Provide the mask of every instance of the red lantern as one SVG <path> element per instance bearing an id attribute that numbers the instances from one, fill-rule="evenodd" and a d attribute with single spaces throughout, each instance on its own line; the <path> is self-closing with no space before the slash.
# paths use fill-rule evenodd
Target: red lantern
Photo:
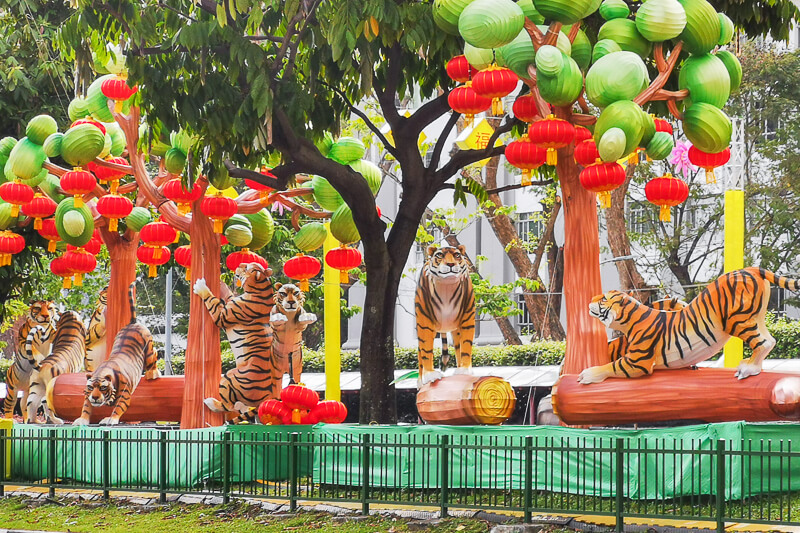
<path id="1" fill-rule="evenodd" d="M 594 139 L 589 139 L 578 143 L 577 142 L 574 152 L 574 158 L 577 163 L 585 167 L 595 163 L 600 157 Z"/>
<path id="2" fill-rule="evenodd" d="M 164 184 L 162 191 L 164 196 L 176 203 L 178 207 L 178 214 L 183 215 L 191 211 L 191 204 L 199 199 L 202 195 L 203 191 L 199 183 L 195 182 L 190 189 L 185 188 L 179 178 L 170 180 Z"/>
<path id="3" fill-rule="evenodd" d="M 270 187 L 253 180 L 245 179 L 245 185 L 251 189 L 259 191 L 259 200 L 264 205 L 269 205 L 269 195 L 274 189 Z M 272 175 L 266 167 L 261 167 L 261 174 L 277 179 L 274 175 Z"/>
<path id="4" fill-rule="evenodd" d="M 451 60 L 449 60 L 446 66 L 446 70 L 449 77 L 455 81 L 461 83 L 465 83 L 471 79 L 478 71 L 478 70 L 471 66 L 464 55 L 454 56 Z"/>
<path id="5" fill-rule="evenodd" d="M 48 252 L 56 252 L 57 243 L 60 239 L 54 219 L 50 218 L 42 220 L 42 227 L 38 231 L 41 236 L 48 241 Z"/>
<path id="6" fill-rule="evenodd" d="M 7 230 L 5 230 L 0 232 L 0 267 L 12 264 L 11 263 L 12 256 L 22 251 L 25 246 L 25 241 L 23 237 Z"/>
<path id="7" fill-rule="evenodd" d="M 258 410 L 258 415 L 262 424 L 267 425 L 279 425 L 284 423 L 283 420 L 291 418 L 291 410 L 287 407 L 279 400 L 274 399 L 270 399 L 261 403 Z"/>
<path id="8" fill-rule="evenodd" d="M 353 269 L 358 267 L 361 263 L 362 259 L 361 253 L 356 249 L 343 245 L 338 248 L 332 249 L 326 254 L 325 261 L 330 267 L 340 270 L 340 283 L 346 283 L 350 280 L 348 272 Z"/>
<path id="9" fill-rule="evenodd" d="M 160 246 L 147 245 L 137 248 L 137 257 L 140 262 L 149 265 L 148 277 L 156 277 L 157 273 L 157 266 L 166 264 L 170 258 L 170 250 L 165 246 Z"/>
<path id="10" fill-rule="evenodd" d="M 247 248 L 243 248 L 242 250 L 231 253 L 226 260 L 226 265 L 231 271 L 235 271 L 242 264 L 257 263 L 261 265 L 266 269 L 268 268 L 268 262 L 256 253 L 252 252 Z"/>
<path id="11" fill-rule="evenodd" d="M 673 134 L 673 128 L 671 124 L 667 120 L 659 118 L 654 118 L 655 128 L 656 132 L 665 132 L 671 135 Z"/>
<path id="12" fill-rule="evenodd" d="M 526 186 L 531 185 L 531 171 L 536 169 L 545 164 L 547 155 L 546 150 L 534 143 L 525 134 L 522 138 L 507 145 L 505 151 L 505 156 L 509 164 L 515 167 L 522 169 L 522 176 L 521 185 Z"/>
<path id="13" fill-rule="evenodd" d="M 539 116 L 535 97 L 531 94 L 526 94 L 515 99 L 515 100 L 512 106 L 512 112 L 516 118 L 527 123 L 534 122 Z"/>
<path id="14" fill-rule="evenodd" d="M 308 280 L 318 274 L 321 269 L 321 265 L 319 260 L 311 256 L 298 253 L 296 256 L 285 262 L 283 269 L 286 276 L 294 280 L 300 280 L 300 289 L 304 291 L 309 291 L 309 285 Z"/>
<path id="15" fill-rule="evenodd" d="M 16 181 L 3 183 L 0 187 L 0 198 L 13 205 L 11 213 L 11 217 L 19 217 L 20 206 L 31 202 L 34 196 L 34 192 L 32 188 L 18 180 L 14 180 Z"/>
<path id="16" fill-rule="evenodd" d="M 104 125 L 98 121 L 91 117 L 86 118 L 77 120 L 72 123 L 70 127 L 71 128 L 81 124 L 89 124 L 94 126 L 100 130 L 105 136 L 106 132 L 106 129 Z"/>
<path id="17" fill-rule="evenodd" d="M 467 125 L 471 124 L 475 114 L 483 112 L 490 108 L 492 104 L 491 99 L 480 96 L 475 92 L 471 85 L 468 81 L 466 85 L 453 89 L 448 96 L 448 102 L 450 106 L 454 111 L 465 115 L 465 120 Z"/>
<path id="18" fill-rule="evenodd" d="M 50 270 L 55 275 L 63 278 L 62 287 L 64 289 L 70 289 L 72 284 L 71 279 L 72 273 L 65 261 L 63 255 L 52 260 L 50 264 Z"/>
<path id="19" fill-rule="evenodd" d="M 188 281 L 191 280 L 191 254 L 192 256 L 191 247 L 188 245 L 177 247 L 174 253 L 175 260 L 178 264 L 186 269 L 185 279 Z"/>
<path id="20" fill-rule="evenodd" d="M 731 155 L 730 148 L 726 148 L 722 151 L 717 153 L 706 153 L 691 145 L 688 152 L 688 156 L 691 163 L 705 170 L 706 183 L 716 183 L 716 178 L 714 172 L 714 168 L 719 167 L 727 163 L 730 159 Z"/>
<path id="21" fill-rule="evenodd" d="M 158 220 L 147 224 L 140 230 L 140 239 L 147 245 L 154 248 L 155 259 L 160 260 L 159 254 L 161 249 L 166 246 L 175 242 L 177 238 L 177 233 L 175 229 L 167 223 Z M 157 264 L 163 264 L 169 260 L 169 252 L 165 261 Z"/>
<path id="22" fill-rule="evenodd" d="M 645 187 L 645 195 L 650 202 L 660 207 L 659 220 L 665 222 L 671 222 L 671 207 L 678 205 L 687 199 L 689 192 L 688 185 L 680 179 L 675 177 L 668 173 L 661 177 L 650 180 Z"/>
<path id="23" fill-rule="evenodd" d="M 106 97 L 115 101 L 115 112 L 118 113 L 122 112 L 123 102 L 131 97 L 138 91 L 137 85 L 132 88 L 128 85 L 126 77 L 118 76 L 120 75 L 104 80 L 101 85 L 101 91 Z"/>
<path id="24" fill-rule="evenodd" d="M 291 384 L 282 390 L 281 395 L 281 400 L 286 407 L 292 410 L 292 423 L 296 424 L 301 422 L 301 411 L 307 411 L 312 409 L 319 403 L 319 397 L 318 393 L 302 384 Z"/>
<path id="25" fill-rule="evenodd" d="M 615 162 L 602 163 L 596 163 L 588 166 L 582 170 L 579 176 L 581 184 L 585 189 L 598 193 L 601 208 L 606 208 L 610 206 L 611 200 L 610 192 L 624 183 L 626 176 L 625 169 L 619 164 Z"/>
<path id="26" fill-rule="evenodd" d="M 576 145 L 582 142 L 593 138 L 592 134 L 587 128 L 580 126 L 574 126 L 575 132 L 575 141 Z"/>
<path id="27" fill-rule="evenodd" d="M 62 177 L 60 181 L 60 185 L 63 190 L 74 197 L 74 206 L 79 209 L 84 205 L 82 196 L 94 190 L 97 185 L 97 181 L 92 173 L 77 167 L 71 171 L 66 172 Z"/>
<path id="28" fill-rule="evenodd" d="M 40 193 L 36 193 L 31 201 L 22 207 L 22 211 L 25 216 L 34 218 L 34 229 L 38 230 L 42 228 L 42 219 L 52 216 L 55 212 L 57 205 L 52 199 Z"/>
<path id="29" fill-rule="evenodd" d="M 101 165 L 93 161 L 92 161 L 87 164 L 88 169 L 92 172 L 101 183 L 104 184 L 108 181 L 111 181 L 110 191 L 112 194 L 117 192 L 118 185 L 121 178 L 128 174 L 125 172 L 112 169 Z M 130 165 L 124 157 L 106 157 L 106 162 L 112 163 L 117 165 L 126 166 Z"/>
<path id="30" fill-rule="evenodd" d="M 499 115 L 503 114 L 503 107 L 501 99 L 511 93 L 517 86 L 519 79 L 515 73 L 507 68 L 498 66 L 493 64 L 477 73 L 473 79 L 473 90 L 480 96 L 492 99 L 492 115 Z"/>
<path id="31" fill-rule="evenodd" d="M 78 247 L 70 245 L 67 245 L 67 251 L 72 251 L 81 250 L 91 254 L 94 256 L 98 255 L 100 251 L 102 246 L 102 242 L 98 240 L 93 238 L 86 245 L 82 247 Z"/>
<path id="32" fill-rule="evenodd" d="M 311 414 L 319 422 L 334 424 L 343 423 L 347 416 L 347 408 L 342 402 L 331 400 L 327 400 L 319 403 L 312 409 Z"/>
<path id="33" fill-rule="evenodd" d="M 545 119 L 535 122 L 530 125 L 528 135 L 533 142 L 547 149 L 547 164 L 553 166 L 557 165 L 557 149 L 567 146 L 575 139 L 575 129 L 568 121 L 557 118 L 551 114 Z"/>
<path id="34" fill-rule="evenodd" d="M 201 210 L 205 215 L 214 221 L 214 232 L 220 234 L 223 230 L 224 222 L 238 212 L 238 206 L 235 200 L 227 197 L 223 196 L 221 192 L 217 192 L 214 196 L 208 196 L 204 198 L 201 204 Z"/>
<path id="35" fill-rule="evenodd" d="M 114 194 L 110 194 L 100 198 L 97 203 L 96 207 L 99 214 L 109 219 L 108 231 L 117 231 L 118 227 L 118 220 L 127 216 L 132 212 L 133 207 L 133 203 L 126 197 Z"/>
<path id="36" fill-rule="evenodd" d="M 67 267 L 74 275 L 74 286 L 82 286 L 82 276 L 95 270 L 97 263 L 95 256 L 82 248 L 73 248 L 64 253 L 63 258 L 64 262 Z"/>

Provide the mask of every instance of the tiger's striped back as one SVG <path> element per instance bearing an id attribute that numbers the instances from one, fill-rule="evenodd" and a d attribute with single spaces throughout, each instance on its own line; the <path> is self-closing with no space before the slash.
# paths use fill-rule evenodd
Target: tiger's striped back
<path id="1" fill-rule="evenodd" d="M 106 319 L 105 319 L 107 307 L 107 287 L 100 291 L 93 313 L 90 317 L 86 333 L 86 338 L 85 342 L 87 351 L 87 357 L 85 363 L 85 370 L 92 371 L 105 359 L 106 351 Z"/>
<path id="2" fill-rule="evenodd" d="M 608 353 L 610 361 L 615 361 L 625 355 L 625 350 L 627 346 L 626 336 L 622 335 L 613 339 L 608 342 Z M 664 311 L 676 311 L 683 308 L 688 304 L 676 298 L 667 298 L 650 303 L 650 307 L 655 310 Z"/>

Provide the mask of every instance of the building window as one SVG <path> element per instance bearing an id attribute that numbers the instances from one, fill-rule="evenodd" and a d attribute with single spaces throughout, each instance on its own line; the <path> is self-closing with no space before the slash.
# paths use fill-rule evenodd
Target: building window
<path id="1" fill-rule="evenodd" d="M 517 231 L 520 237 L 523 242 L 532 242 L 537 241 L 544 232 L 543 212 L 539 211 L 537 212 L 519 213 L 517 221 Z"/>
<path id="2" fill-rule="evenodd" d="M 786 311 L 785 296 L 785 291 L 782 287 L 772 286 L 768 306 L 768 310 L 773 312 L 776 316 L 784 316 Z"/>
<path id="3" fill-rule="evenodd" d="M 628 231 L 634 233 L 642 234 L 652 232 L 654 229 L 654 210 L 648 206 L 633 204 L 629 204 L 626 220 Z"/>
<path id="4" fill-rule="evenodd" d="M 533 324 L 527 307 L 525 303 L 523 294 L 517 294 L 518 308 L 523 312 L 516 316 L 517 320 L 517 329 L 520 335 L 528 335 L 533 333 Z"/>

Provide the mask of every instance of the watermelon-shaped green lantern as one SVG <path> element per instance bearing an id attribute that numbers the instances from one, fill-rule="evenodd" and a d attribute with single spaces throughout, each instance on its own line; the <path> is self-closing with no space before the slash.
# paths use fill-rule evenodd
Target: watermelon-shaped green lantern
<path id="1" fill-rule="evenodd" d="M 315 202 L 323 209 L 329 211 L 335 211 L 343 202 L 343 200 L 339 194 L 327 180 L 320 176 L 314 176 L 311 181 L 311 185 Z"/>
<path id="2" fill-rule="evenodd" d="M 633 100 L 639 93 L 643 85 L 649 83 L 647 67 L 641 57 L 632 52 L 620 51 L 608 54 L 597 60 L 590 68 L 587 74 L 585 83 L 586 95 L 590 102 L 599 107 L 605 107 L 618 100 Z"/>
<path id="3" fill-rule="evenodd" d="M 591 42 L 586 34 L 583 30 L 578 29 L 573 43 L 572 44 L 572 51 L 570 55 L 578 65 L 581 70 L 584 71 L 588 68 L 592 61 L 592 46 Z"/>
<path id="4" fill-rule="evenodd" d="M 572 143 L 575 137 L 575 129 L 568 121 L 557 118 L 553 115 L 549 115 L 545 119 L 537 121 L 531 124 L 528 135 L 532 141 L 542 147 L 547 149 L 546 160 L 546 164 L 553 166 L 557 165 L 557 149 L 565 147 Z"/>
<path id="5" fill-rule="evenodd" d="M 464 48 L 464 55 L 470 66 L 477 70 L 481 70 L 486 68 L 495 62 L 495 50 L 479 48 L 473 46 L 468 43 L 465 43 Z M 503 58 L 497 57 L 498 61 Z M 530 36 L 528 36 L 528 40 L 530 40 Z"/>
<path id="6" fill-rule="evenodd" d="M 566 106 L 571 104 L 579 97 L 583 87 L 583 76 L 577 63 L 571 58 L 553 46 L 545 45 L 540 47 L 536 55 L 537 83 L 540 94 L 545 101 L 556 106 Z"/>
<path id="7" fill-rule="evenodd" d="M 544 17 L 537 11 L 533 3 L 533 0 L 520 0 L 516 3 L 522 10 L 525 16 L 535 24 L 543 24 L 545 21 Z"/>
<path id="8" fill-rule="evenodd" d="M 722 61 L 728 71 L 730 79 L 730 92 L 732 93 L 738 91 L 742 78 L 742 67 L 737 57 L 729 51 L 725 50 L 719 50 L 714 55 Z"/>
<path id="9" fill-rule="evenodd" d="M 535 51 L 530 36 L 527 31 L 523 29 L 515 39 L 511 42 L 497 50 L 497 56 L 498 62 L 502 62 L 518 76 L 526 79 L 531 78 L 527 70 L 529 65 L 533 64 L 535 59 Z"/>
<path id="10" fill-rule="evenodd" d="M 520 32 L 524 27 L 525 16 L 521 8 L 511 0 L 475 0 L 464 8 L 458 20 L 458 26 L 459 32 L 466 42 L 478 48 L 498 48 L 511 42 Z"/>
<path id="11" fill-rule="evenodd" d="M 54 133 L 56 133 L 58 129 L 56 121 L 48 115 L 38 115 L 29 121 L 26 127 L 26 135 L 28 139 L 37 144 L 42 145 L 47 137 Z"/>
<path id="12" fill-rule="evenodd" d="M 534 5 L 537 11 L 547 20 L 560 22 L 563 24 L 572 24 L 594 12 L 600 4 L 599 0 L 534 0 Z"/>
<path id="13" fill-rule="evenodd" d="M 683 32 L 687 22 L 686 12 L 678 0 L 648 0 L 639 7 L 636 16 L 636 28 L 645 39 L 652 42 L 660 42 L 676 38 Z"/>
<path id="14" fill-rule="evenodd" d="M 735 28 L 733 22 L 728 16 L 723 13 L 718 13 L 718 17 L 720 22 L 721 30 L 720 34 L 720 38 L 717 44 L 723 46 L 731 42 L 735 32 Z"/>
<path id="15" fill-rule="evenodd" d="M 362 141 L 354 137 L 341 137 L 331 148 L 328 154 L 328 157 L 342 164 L 347 164 L 363 158 L 366 152 L 366 148 Z"/>
<path id="16" fill-rule="evenodd" d="M 380 168 L 372 162 L 365 160 L 360 160 L 349 164 L 352 169 L 362 175 L 367 183 L 373 195 L 377 195 L 382 183 L 382 172 Z"/>
<path id="17" fill-rule="evenodd" d="M 688 140 L 701 151 L 709 153 L 719 153 L 729 146 L 732 133 L 732 125 L 728 116 L 721 109 L 709 104 L 698 102 L 691 105 L 684 113 L 683 130 Z"/>
<path id="18" fill-rule="evenodd" d="M 476 94 L 482 97 L 487 98 L 492 100 L 491 111 L 493 115 L 501 115 L 504 113 L 501 99 L 511 93 L 516 87 L 519 80 L 515 73 L 507 68 L 492 65 L 486 69 L 482 70 L 475 75 L 472 83 L 472 87 Z"/>
<path id="19" fill-rule="evenodd" d="M 610 161 L 631 153 L 639 144 L 643 136 L 645 127 L 642 108 L 637 104 L 628 100 L 619 100 L 606 107 L 599 116 L 594 131 L 594 138 L 602 157 L 604 151 L 611 150 L 611 146 L 619 146 L 619 133 L 615 130 L 604 142 L 603 138 L 608 130 L 619 129 L 625 133 L 625 142 L 623 153 L 617 157 L 603 160 Z M 609 151 L 609 155 L 614 155 L 614 151 Z"/>
<path id="20" fill-rule="evenodd" d="M 720 108 L 724 106 L 730 94 L 730 75 L 723 61 L 716 56 L 711 54 L 693 55 L 684 61 L 679 74 L 679 89 L 689 89 L 689 96 L 686 101 L 686 105 L 690 106 L 695 102 L 704 102 Z"/>
<path id="21" fill-rule="evenodd" d="M 610 39 L 603 39 L 597 41 L 592 51 L 592 62 L 594 63 L 598 61 L 603 57 L 611 53 L 622 51 L 622 47 L 614 41 Z"/>
<path id="22" fill-rule="evenodd" d="M 82 123 L 74 125 L 65 132 L 61 142 L 61 157 L 68 163 L 74 167 L 81 167 L 86 165 L 97 157 L 102 152 L 105 142 L 105 135 L 99 128 L 92 124 L 86 123 Z"/>
<path id="23" fill-rule="evenodd" d="M 602 4 L 600 5 L 599 12 L 602 18 L 607 21 L 618 18 L 627 18 L 630 14 L 630 10 L 625 0 L 603 0 Z"/>
<path id="24" fill-rule="evenodd" d="M 663 131 L 657 131 L 648 144 L 646 150 L 647 157 L 653 160 L 662 160 L 667 158 L 671 154 L 674 147 L 674 140 L 671 134 Z"/>
<path id="25" fill-rule="evenodd" d="M 347 204 L 343 204 L 331 215 L 330 230 L 331 234 L 340 242 L 345 244 L 357 242 L 361 238 L 353 219 L 353 215 L 351 210 Z"/>
<path id="26" fill-rule="evenodd" d="M 703 54 L 709 52 L 717 45 L 721 35 L 720 20 L 713 6 L 705 0 L 679 0 L 685 11 L 687 20 L 685 28 L 678 38 L 684 42 L 684 49 L 692 54 Z"/>
<path id="27" fill-rule="evenodd" d="M 459 35 L 458 27 L 459 17 L 466 6 L 470 4 L 473 0 L 434 0 L 432 9 L 434 21 L 439 28 L 452 35 Z"/>
<path id="28" fill-rule="evenodd" d="M 645 60 L 649 56 L 652 47 L 651 43 L 642 36 L 637 29 L 635 22 L 631 20 L 622 18 L 618 18 L 607 21 L 600 29 L 598 33 L 598 40 L 610 39 L 616 42 L 622 49 L 636 53 Z"/>

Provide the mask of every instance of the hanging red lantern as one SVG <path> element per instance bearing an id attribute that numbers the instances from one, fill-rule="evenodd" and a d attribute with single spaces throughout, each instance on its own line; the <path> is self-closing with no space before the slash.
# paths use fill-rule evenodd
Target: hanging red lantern
<path id="1" fill-rule="evenodd" d="M 502 115 L 504 111 L 501 99 L 514 91 L 517 86 L 519 79 L 515 73 L 507 68 L 498 66 L 493 64 L 477 73 L 474 77 L 472 86 L 475 92 L 480 96 L 492 99 L 492 115 Z"/>
<path id="2" fill-rule="evenodd" d="M 688 149 L 688 157 L 691 163 L 705 170 L 706 183 L 716 183 L 716 177 L 714 173 L 714 168 L 719 167 L 725 164 L 730 160 L 731 154 L 730 148 L 726 148 L 722 151 L 717 153 L 707 153 L 700 150 L 693 146 Z"/>
<path id="3" fill-rule="evenodd" d="M 70 245 L 67 245 L 67 251 L 71 251 L 82 250 L 95 256 L 99 254 L 102 246 L 102 242 L 93 238 L 86 245 L 82 247 L 78 247 Z"/>
<path id="4" fill-rule="evenodd" d="M 582 142 L 593 138 L 592 134 L 587 128 L 580 126 L 574 126 L 575 134 L 575 141 L 576 145 Z"/>
<path id="5" fill-rule="evenodd" d="M 101 92 L 108 98 L 115 101 L 115 105 L 114 112 L 121 113 L 123 106 L 123 102 L 127 100 L 139 90 L 137 86 L 131 87 L 128 85 L 126 77 L 118 75 L 104 80 L 101 85 Z"/>
<path id="6" fill-rule="evenodd" d="M 62 257 L 66 266 L 74 275 L 74 286 L 81 286 L 83 276 L 95 270 L 97 263 L 95 256 L 84 249 L 72 247 L 72 249 L 68 249 Z"/>
<path id="7" fill-rule="evenodd" d="M 114 194 L 110 194 L 101 197 L 97 203 L 96 209 L 99 214 L 109 219 L 108 229 L 113 232 L 118 230 L 118 220 L 127 216 L 132 212 L 133 204 L 129 199 L 123 196 Z"/>
<path id="8" fill-rule="evenodd" d="M 259 191 L 259 201 L 264 205 L 269 205 L 269 195 L 274 189 L 270 187 L 253 180 L 245 179 L 245 185 L 251 189 Z M 266 167 L 262 167 L 260 173 L 266 176 L 277 179 Z"/>
<path id="9" fill-rule="evenodd" d="M 268 262 L 261 256 L 251 251 L 247 248 L 243 248 L 242 250 L 231 253 L 226 259 L 226 267 L 232 271 L 235 271 L 241 264 L 256 263 L 261 264 L 266 270 L 268 267 Z"/>
<path id="10" fill-rule="evenodd" d="M 281 401 L 286 407 L 292 410 L 292 415 L 291 422 L 297 424 L 301 423 L 301 411 L 308 411 L 314 408 L 319 402 L 319 397 L 318 393 L 302 384 L 291 384 L 282 390 L 281 395 Z"/>
<path id="11" fill-rule="evenodd" d="M 22 212 L 25 216 L 34 218 L 34 229 L 38 230 L 42 228 L 42 219 L 52 216 L 55 212 L 57 205 L 52 199 L 40 193 L 35 193 L 33 199 L 28 203 L 22 206 Z"/>
<path id="12" fill-rule="evenodd" d="M 258 415 L 262 424 L 267 425 L 280 425 L 284 423 L 284 420 L 291 417 L 291 410 L 287 407 L 279 400 L 274 399 L 270 399 L 261 403 L 258 410 Z"/>
<path id="13" fill-rule="evenodd" d="M 93 161 L 92 161 L 87 164 L 87 168 L 91 171 L 100 182 L 102 184 L 104 184 L 111 180 L 110 192 L 115 195 L 119 184 L 119 180 L 128 174 L 126 172 L 113 169 L 101 165 Z M 128 161 L 122 157 L 107 157 L 104 161 L 123 166 L 129 166 Z"/>
<path id="14" fill-rule="evenodd" d="M 671 207 L 676 206 L 683 202 L 688 198 L 689 192 L 688 185 L 682 180 L 667 173 L 666 175 L 650 180 L 645 187 L 645 195 L 650 202 L 660 207 L 659 220 L 665 222 L 671 222 Z"/>
<path id="15" fill-rule="evenodd" d="M 512 106 L 512 112 L 516 118 L 529 124 L 539 118 L 538 110 L 536 104 L 536 98 L 531 94 L 527 94 L 516 98 Z"/>
<path id="16" fill-rule="evenodd" d="M 72 285 L 71 281 L 72 273 L 65 261 L 63 255 L 54 259 L 50 263 L 50 269 L 53 274 L 62 278 L 62 289 L 70 289 Z"/>
<path id="17" fill-rule="evenodd" d="M 203 191 L 199 183 L 196 182 L 188 189 L 183 186 L 181 179 L 175 178 L 164 184 L 162 191 L 165 197 L 177 204 L 179 214 L 184 215 L 191 211 L 191 204 L 200 199 L 203 193 Z"/>
<path id="18" fill-rule="evenodd" d="M 174 243 L 178 235 L 175 229 L 169 224 L 160 220 L 155 221 L 147 224 L 140 230 L 140 239 L 147 245 L 154 248 L 155 259 L 160 260 L 159 252 L 162 248 Z M 167 254 L 167 262 L 169 259 L 169 254 Z M 165 263 L 158 263 L 159 265 Z"/>
<path id="19" fill-rule="evenodd" d="M 547 156 L 547 150 L 532 142 L 526 134 L 520 139 L 510 143 L 506 147 L 505 152 L 505 156 L 509 164 L 522 170 L 522 175 L 521 184 L 528 187 L 531 183 L 531 171 L 536 169 L 545 164 Z"/>
<path id="20" fill-rule="evenodd" d="M 48 252 L 56 252 L 57 241 L 60 241 L 60 237 L 57 231 L 55 220 L 51 218 L 43 219 L 41 227 L 37 230 L 42 237 L 48 241 Z"/>
<path id="21" fill-rule="evenodd" d="M 70 128 L 74 127 L 81 124 L 89 124 L 98 128 L 105 136 L 106 132 L 106 129 L 104 125 L 90 116 L 85 118 L 76 120 L 71 124 Z"/>
<path id="22" fill-rule="evenodd" d="M 460 55 L 452 58 L 446 65 L 446 70 L 449 77 L 459 83 L 465 83 L 471 79 L 478 71 L 478 70 L 471 66 L 464 55 Z"/>
<path id="23" fill-rule="evenodd" d="M 319 422 L 333 424 L 343 423 L 347 416 L 347 408 L 342 402 L 333 400 L 327 400 L 318 403 L 311 411 L 311 415 Z"/>
<path id="24" fill-rule="evenodd" d="M 556 150 L 567 146 L 572 143 L 575 137 L 575 129 L 568 121 L 557 118 L 551 114 L 547 118 L 535 122 L 530 125 L 528 135 L 533 142 L 547 149 L 547 164 L 553 166 L 557 165 L 557 154 Z"/>
<path id="25" fill-rule="evenodd" d="M 448 102 L 451 108 L 456 112 L 464 115 L 466 124 L 470 125 L 474 117 L 474 115 L 485 111 L 491 107 L 492 103 L 491 99 L 480 96 L 475 92 L 471 85 L 471 82 L 467 82 L 467 84 L 456 88 L 451 91 L 448 96 Z"/>
<path id="26" fill-rule="evenodd" d="M 224 222 L 238 212 L 238 206 L 236 201 L 223 195 L 220 191 L 214 195 L 203 198 L 201 205 L 201 210 L 206 216 L 214 221 L 214 233 L 222 234 Z"/>
<path id="27" fill-rule="evenodd" d="M 11 213 L 11 217 L 19 217 L 20 205 L 28 204 L 34 198 L 34 192 L 32 188 L 18 180 L 14 180 L 16 181 L 3 183 L 0 187 L 0 198 L 13 205 Z"/>
<path id="28" fill-rule="evenodd" d="M 303 291 L 309 291 L 309 279 L 317 275 L 321 269 L 321 264 L 319 260 L 312 256 L 299 253 L 296 256 L 286 261 L 283 267 L 284 274 L 291 279 L 300 281 L 300 289 Z"/>
<path id="29" fill-rule="evenodd" d="M 582 170 L 579 177 L 582 186 L 587 190 L 598 193 L 598 197 L 601 208 L 605 208 L 610 207 L 611 201 L 611 197 L 610 192 L 624 183 L 626 175 L 625 170 L 618 162 L 602 162 L 590 165 Z"/>
<path id="30" fill-rule="evenodd" d="M 673 136 L 673 128 L 670 122 L 664 119 L 658 118 L 654 118 L 655 128 L 656 132 L 665 132 Z"/>
<path id="31" fill-rule="evenodd" d="M 585 167 L 595 163 L 600 157 L 594 139 L 589 139 L 581 142 L 577 143 L 574 152 L 574 158 L 577 163 Z"/>
<path id="32" fill-rule="evenodd" d="M 23 237 L 5 229 L 4 231 L 0 231 L 0 267 L 10 265 L 11 263 L 12 256 L 21 252 L 25 246 L 25 241 Z"/>
<path id="33" fill-rule="evenodd" d="M 165 246 L 160 246 L 147 245 L 141 246 L 137 249 L 137 259 L 143 263 L 149 265 L 148 273 L 148 277 L 156 277 L 157 273 L 157 266 L 166 264 L 170 259 L 170 250 Z"/>
<path id="34" fill-rule="evenodd" d="M 334 268 L 340 270 L 340 283 L 346 283 L 350 280 L 348 272 L 353 269 L 358 267 L 362 261 L 361 253 L 356 249 L 343 245 L 338 248 L 333 249 L 328 252 L 325 257 L 325 263 Z"/>
<path id="35" fill-rule="evenodd" d="M 190 245 L 185 245 L 179 247 L 175 249 L 174 256 L 175 260 L 178 264 L 186 269 L 185 279 L 188 281 L 191 280 L 191 256 L 192 254 Z"/>
<path id="36" fill-rule="evenodd" d="M 71 171 L 66 172 L 62 177 L 60 181 L 60 185 L 63 190 L 74 197 L 74 205 L 77 209 L 83 207 L 84 203 L 82 197 L 90 192 L 92 192 L 97 185 L 97 181 L 92 173 L 76 167 Z"/>

